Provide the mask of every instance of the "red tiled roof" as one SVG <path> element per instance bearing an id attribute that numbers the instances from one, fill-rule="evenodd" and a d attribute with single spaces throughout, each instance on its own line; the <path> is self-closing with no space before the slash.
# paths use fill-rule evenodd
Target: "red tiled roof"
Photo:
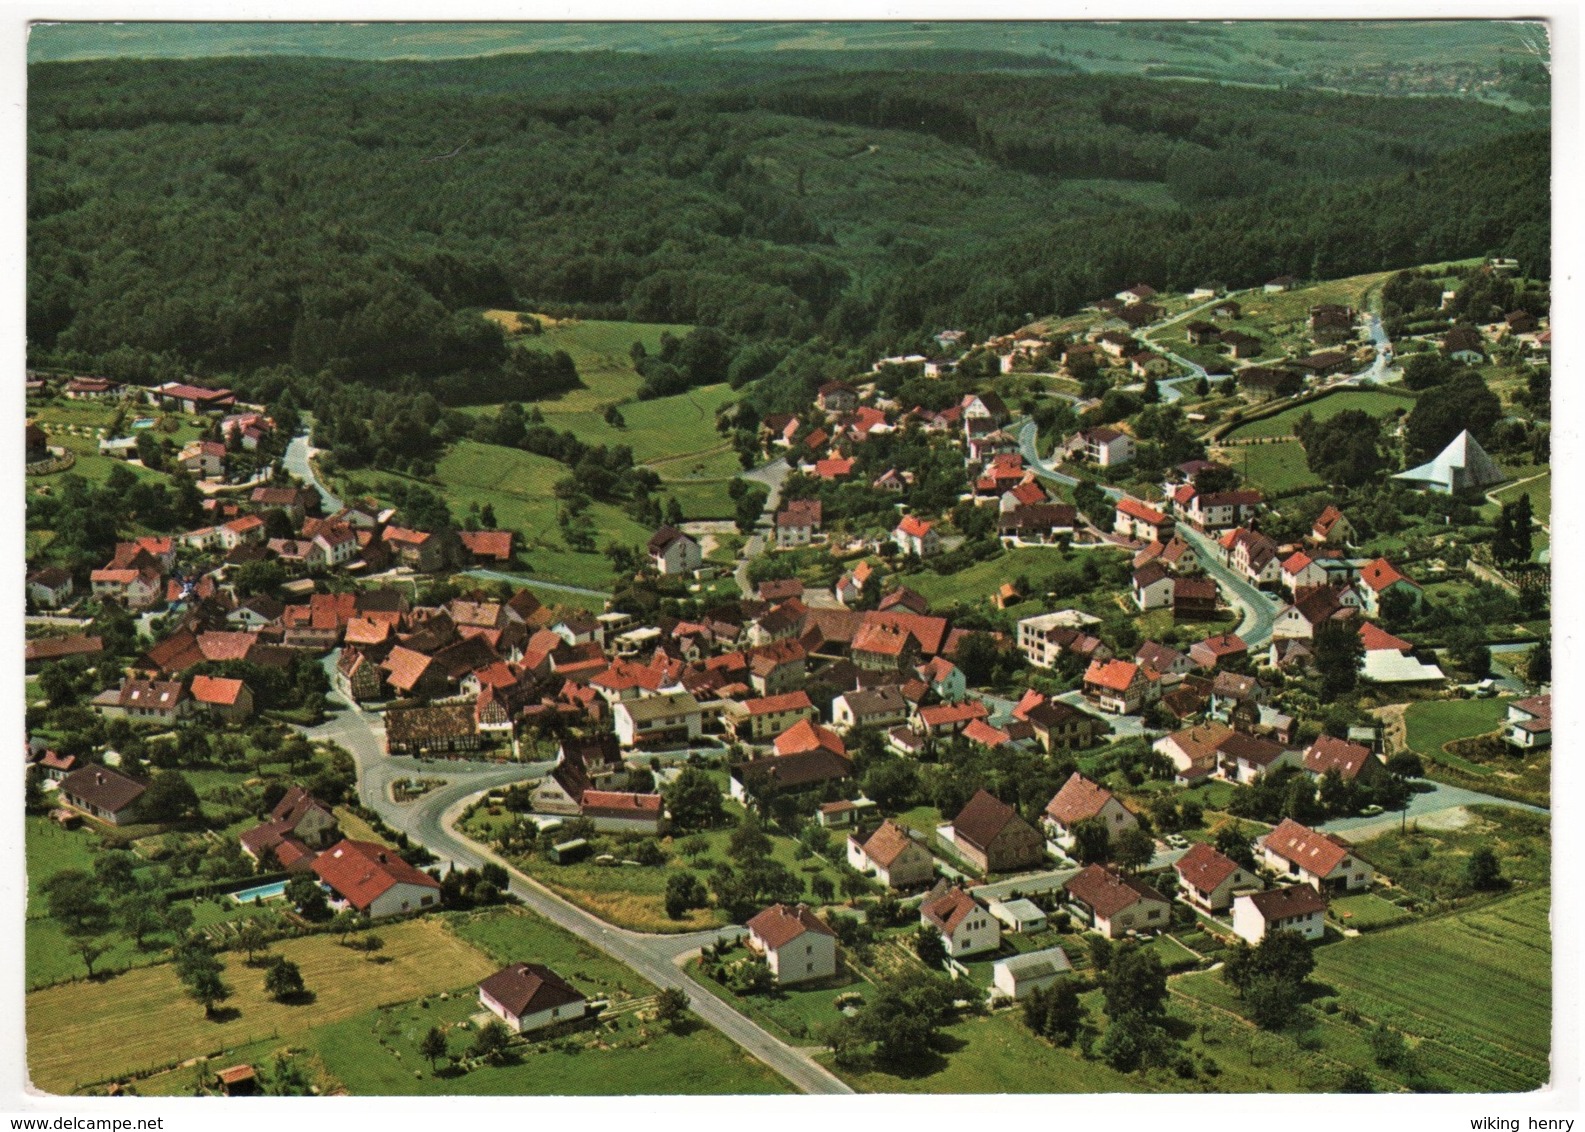
<path id="1" fill-rule="evenodd" d="M 1091 864 L 1070 879 L 1064 887 L 1070 895 L 1093 910 L 1098 917 L 1109 919 L 1142 900 L 1151 899 L 1166 903 L 1165 897 L 1145 883 L 1110 866 Z"/>
<path id="2" fill-rule="evenodd" d="M 1233 875 L 1241 866 L 1221 853 L 1208 843 L 1196 842 L 1174 867 L 1183 882 L 1202 892 L 1211 892 Z"/>
<path id="3" fill-rule="evenodd" d="M 658 819 L 662 812 L 662 795 L 598 790 L 583 790 L 580 800 L 580 815 L 587 817 L 600 817 L 650 819 Z"/>
<path id="4" fill-rule="evenodd" d="M 410 692 L 428 670 L 433 661 L 431 657 L 402 646 L 396 646 L 381 665 L 387 674 L 387 679 L 391 686 L 403 692 Z"/>
<path id="5" fill-rule="evenodd" d="M 396 851 L 375 843 L 344 839 L 315 858 L 313 871 L 341 896 L 360 911 L 367 910 L 374 900 L 400 882 L 440 890 L 440 883 L 398 857 Z"/>
<path id="6" fill-rule="evenodd" d="M 1095 817 L 1114 796 L 1111 791 L 1075 771 L 1045 807 L 1045 814 L 1064 826 L 1071 826 L 1077 822 Z"/>
<path id="7" fill-rule="evenodd" d="M 835 933 L 805 904 L 793 906 L 778 903 L 762 911 L 747 921 L 745 927 L 770 950 L 776 950 L 807 932 L 812 932 L 835 938 Z"/>
<path id="8" fill-rule="evenodd" d="M 851 473 L 854 463 L 852 458 L 827 458 L 814 462 L 814 474 L 818 477 L 824 479 L 833 479 L 842 477 Z"/>
<path id="9" fill-rule="evenodd" d="M 1361 569 L 1358 579 L 1373 591 L 1379 593 L 1399 582 L 1415 585 L 1395 568 L 1384 558 L 1378 558 Z"/>
<path id="10" fill-rule="evenodd" d="M 1312 830 L 1289 818 L 1285 819 L 1261 840 L 1266 849 L 1320 877 L 1326 877 L 1337 868 L 1350 852 L 1348 846 L 1334 836 Z"/>
<path id="11" fill-rule="evenodd" d="M 921 722 L 928 728 L 932 728 L 982 719 L 988 717 L 988 710 L 983 703 L 977 700 L 966 700 L 956 704 L 939 704 L 921 708 L 919 712 Z"/>
<path id="12" fill-rule="evenodd" d="M 1357 778 L 1363 768 L 1373 758 L 1372 753 L 1367 747 L 1323 734 L 1304 753 L 1304 768 L 1313 774 L 1322 775 L 1335 768 L 1345 781 Z"/>
<path id="13" fill-rule="evenodd" d="M 970 894 L 960 887 L 954 886 L 941 895 L 926 901 L 920 907 L 921 914 L 945 936 L 950 936 L 964 919 L 982 907 Z"/>
<path id="14" fill-rule="evenodd" d="M 907 831 L 888 818 L 862 844 L 862 850 L 868 859 L 881 868 L 889 868 L 913 842 Z"/>
<path id="15" fill-rule="evenodd" d="M 990 748 L 998 747 L 1010 741 L 1010 735 L 990 725 L 983 719 L 974 719 L 969 722 L 962 731 L 964 738 Z"/>
<path id="16" fill-rule="evenodd" d="M 1362 646 L 1366 652 L 1387 650 L 1407 653 L 1413 650 L 1413 644 L 1386 632 L 1372 622 L 1361 622 L 1359 628 L 1359 635 Z"/>
<path id="17" fill-rule="evenodd" d="M 783 756 L 823 749 L 842 756 L 846 755 L 846 746 L 835 733 L 807 719 L 802 719 L 776 738 L 774 745 L 777 756 Z M 802 691 L 791 695 L 803 697 L 804 702 L 808 703 L 807 697 Z"/>
<path id="18" fill-rule="evenodd" d="M 467 551 L 476 557 L 504 561 L 510 560 L 515 532 L 508 530 L 478 530 L 476 531 L 458 531 L 458 537 Z"/>
<path id="19" fill-rule="evenodd" d="M 218 706 L 234 706 L 246 685 L 239 679 L 201 675 L 193 677 L 190 687 L 190 693 L 193 699 L 200 703 Z"/>
<path id="20" fill-rule="evenodd" d="M 920 519 L 914 515 L 908 515 L 901 520 L 896 529 L 905 536 L 909 537 L 922 538 L 928 534 L 932 528 L 932 523 Z"/>
<path id="21" fill-rule="evenodd" d="M 1084 683 L 1119 692 L 1125 692 L 1133 682 L 1140 669 L 1138 664 L 1118 659 L 1107 661 L 1092 661 L 1084 676 Z"/>
<path id="22" fill-rule="evenodd" d="M 1158 525 L 1166 522 L 1166 516 L 1160 511 L 1150 507 L 1142 502 L 1126 496 L 1117 501 L 1116 510 L 1130 517 L 1151 524 Z"/>

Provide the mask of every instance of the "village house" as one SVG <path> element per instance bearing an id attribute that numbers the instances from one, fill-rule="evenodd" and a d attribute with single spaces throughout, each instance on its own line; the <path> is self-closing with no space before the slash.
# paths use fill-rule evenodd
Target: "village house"
<path id="1" fill-rule="evenodd" d="M 43 609 L 60 609 L 70 604 L 75 592 L 74 578 L 70 572 L 58 566 L 47 566 L 32 572 L 26 577 L 27 598 L 35 607 Z"/>
<path id="2" fill-rule="evenodd" d="M 729 701 L 723 709 L 722 718 L 736 742 L 758 742 L 782 732 L 797 722 L 816 718 L 818 713 L 805 691 L 799 690 L 791 692 L 739 701 Z"/>
<path id="3" fill-rule="evenodd" d="M 1069 899 L 1081 909 L 1086 920 L 1094 930 L 1109 939 L 1118 939 L 1132 932 L 1149 932 L 1169 927 L 1170 902 L 1148 884 L 1109 865 L 1091 864 L 1067 881 L 1064 887 Z"/>
<path id="4" fill-rule="evenodd" d="M 1360 569 L 1356 589 L 1362 600 L 1364 610 L 1370 617 L 1379 617 L 1381 613 L 1381 601 L 1389 593 L 1403 594 L 1412 608 L 1418 609 L 1422 601 L 1423 591 L 1419 585 L 1406 577 L 1384 558 L 1377 558 Z"/>
<path id="5" fill-rule="evenodd" d="M 1343 781 L 1368 783 L 1378 779 L 1386 767 L 1379 757 L 1366 746 L 1324 734 L 1316 739 L 1303 753 L 1303 769 L 1317 781 L 1334 771 Z"/>
<path id="6" fill-rule="evenodd" d="M 1207 638 L 1190 646 L 1189 657 L 1201 668 L 1207 670 L 1214 669 L 1220 664 L 1247 656 L 1249 651 L 1244 641 L 1234 633 L 1220 633 Z"/>
<path id="7" fill-rule="evenodd" d="M 243 852 L 260 863 L 272 856 L 277 867 L 292 872 L 308 871 L 317 853 L 339 838 L 338 823 L 330 807 L 299 786 L 290 787 L 272 810 L 268 820 L 245 831 L 239 836 Z"/>
<path id="8" fill-rule="evenodd" d="M 1111 791 L 1075 771 L 1046 805 L 1041 821 L 1057 844 L 1068 851 L 1074 847 L 1074 827 L 1081 821 L 1098 820 L 1104 824 L 1113 839 L 1124 830 L 1138 828 L 1138 819 Z"/>
<path id="9" fill-rule="evenodd" d="M 1114 467 L 1131 462 L 1135 457 L 1137 449 L 1136 442 L 1130 434 L 1111 427 L 1102 426 L 1079 432 L 1067 446 L 1077 455 L 1101 467 Z"/>
<path id="10" fill-rule="evenodd" d="M 832 728 L 844 733 L 860 727 L 889 728 L 905 722 L 909 716 L 911 706 L 896 687 L 880 687 L 872 689 L 850 691 L 838 696 L 832 701 L 831 710 Z"/>
<path id="11" fill-rule="evenodd" d="M 37 672 L 43 664 L 72 657 L 94 658 L 104 654 L 103 638 L 81 634 L 73 634 L 68 636 L 50 637 L 34 637 L 26 640 L 24 650 L 25 672 L 31 674 Z"/>
<path id="12" fill-rule="evenodd" d="M 190 695 L 198 710 L 206 710 L 217 721 L 238 726 L 252 717 L 254 705 L 253 693 L 246 683 L 240 679 L 199 675 L 193 677 L 190 687 Z"/>
<path id="13" fill-rule="evenodd" d="M 985 907 L 962 887 L 941 882 L 920 905 L 920 926 L 933 928 L 941 934 L 948 957 L 956 959 L 996 950 L 1001 944 L 1001 925 Z"/>
<path id="14" fill-rule="evenodd" d="M 1174 866 L 1179 882 L 1179 892 L 1187 902 L 1200 911 L 1212 915 L 1223 913 L 1232 906 L 1235 894 L 1240 889 L 1260 887 L 1258 878 L 1206 842 L 1195 842 Z"/>
<path id="15" fill-rule="evenodd" d="M 795 906 L 778 903 L 760 912 L 747 921 L 747 946 L 764 959 L 777 985 L 790 985 L 834 977 L 838 970 L 837 941 L 834 931 L 807 906 L 801 903 Z"/>
<path id="16" fill-rule="evenodd" d="M 1039 830 L 1020 817 L 1014 808 L 982 789 L 977 791 L 955 818 L 950 829 L 950 840 L 960 854 L 983 873 L 1010 872 L 1039 865 L 1044 859 L 1044 840 Z"/>
<path id="17" fill-rule="evenodd" d="M 180 681 L 170 681 L 124 678 L 119 686 L 99 693 L 92 701 L 93 708 L 107 718 L 126 718 L 133 721 L 163 724 L 172 724 L 191 713 L 192 700 Z"/>
<path id="18" fill-rule="evenodd" d="M 481 1005 L 499 1018 L 515 1034 L 531 1033 L 559 1023 L 578 1020 L 585 1016 L 589 1005 L 586 996 L 548 967 L 535 963 L 516 963 L 503 968 L 478 984 L 478 997 Z"/>
<path id="19" fill-rule="evenodd" d="M 1173 606 L 1176 578 L 1161 562 L 1149 562 L 1132 573 L 1132 598 L 1136 606 L 1143 611 Z"/>
<path id="20" fill-rule="evenodd" d="M 893 540 L 905 555 L 911 554 L 921 559 L 931 557 L 940 551 L 940 536 L 935 524 L 913 515 L 907 515 L 901 520 L 893 532 Z"/>
<path id="21" fill-rule="evenodd" d="M 186 445 L 177 455 L 178 462 L 188 474 L 200 479 L 217 478 L 224 474 L 227 452 L 225 445 L 217 441 L 195 440 Z"/>
<path id="22" fill-rule="evenodd" d="M 612 723 L 621 745 L 626 748 L 697 739 L 702 733 L 702 714 L 699 702 L 689 692 L 677 692 L 616 703 L 612 710 Z"/>
<path id="23" fill-rule="evenodd" d="M 464 703 L 448 703 L 414 707 L 392 708 L 385 711 L 385 745 L 388 754 L 406 754 L 432 757 L 476 750 L 482 745 L 472 704 Z"/>
<path id="24" fill-rule="evenodd" d="M 91 590 L 95 598 L 114 600 L 130 610 L 137 611 L 147 609 L 162 601 L 164 592 L 163 581 L 158 571 L 150 568 L 105 568 L 93 570 L 90 575 Z"/>
<path id="25" fill-rule="evenodd" d="M 1367 889 L 1375 876 L 1370 865 L 1353 854 L 1348 843 L 1335 835 L 1316 832 L 1287 817 L 1274 829 L 1256 841 L 1260 863 L 1284 877 L 1291 877 L 1311 886 L 1323 894 Z"/>
<path id="26" fill-rule="evenodd" d="M 850 866 L 860 873 L 874 876 L 885 886 L 895 889 L 913 889 L 929 884 L 934 878 L 934 857 L 924 846 L 913 840 L 906 829 L 888 819 L 871 831 L 855 830 L 847 838 L 847 859 Z"/>
<path id="27" fill-rule="evenodd" d="M 1229 781 L 1245 785 L 1251 784 L 1283 767 L 1302 766 L 1302 754 L 1298 751 L 1284 748 L 1281 744 L 1256 736 L 1236 731 L 1218 743 L 1219 775 Z"/>
<path id="28" fill-rule="evenodd" d="M 822 503 L 818 500 L 791 500 L 776 514 L 775 523 L 777 548 L 784 549 L 806 546 L 820 533 L 822 517 Z"/>
<path id="29" fill-rule="evenodd" d="M 1028 662 L 1035 667 L 1053 668 L 1063 653 L 1070 652 L 1103 660 L 1111 658 L 1111 651 L 1096 638 L 1085 633 L 1084 629 L 1100 623 L 1098 619 L 1076 610 L 1064 610 L 1018 620 L 1017 626 L 1017 646 Z"/>
<path id="30" fill-rule="evenodd" d="M 1041 748 L 1048 754 L 1061 750 L 1081 750 L 1096 745 L 1110 733 L 1109 725 L 1103 720 L 1064 701 L 1044 699 L 1028 707 L 1021 713 Z"/>
<path id="31" fill-rule="evenodd" d="M 1092 661 L 1084 674 L 1082 688 L 1084 696 L 1100 710 L 1114 714 L 1136 714 L 1159 694 L 1159 682 L 1151 679 L 1146 670 L 1137 664 L 1119 659 Z"/>
<path id="32" fill-rule="evenodd" d="M 1116 502 L 1113 533 L 1144 542 L 1165 542 L 1173 537 L 1174 521 L 1161 511 L 1131 497 L 1125 496 Z"/>
<path id="33" fill-rule="evenodd" d="M 439 538 L 429 532 L 387 525 L 382 532 L 382 542 L 401 565 L 418 573 L 430 573 L 440 569 L 445 562 L 445 551 Z"/>
<path id="34" fill-rule="evenodd" d="M 376 843 L 343 839 L 316 857 L 312 866 L 315 874 L 332 889 L 339 901 L 374 921 L 439 906 L 441 884 L 405 861 L 392 850 Z"/>
<path id="35" fill-rule="evenodd" d="M 1505 724 L 1504 740 L 1510 745 L 1523 750 L 1537 750 L 1551 746 L 1551 715 L 1550 692 L 1514 701 L 1509 704 Z"/>
<path id="36" fill-rule="evenodd" d="M 1233 733 L 1233 728 L 1221 722 L 1211 722 L 1181 729 L 1156 740 L 1152 745 L 1153 749 L 1168 758 L 1181 776 L 1186 774 L 1194 779 L 1208 777 L 1216 768 L 1218 746 Z"/>
<path id="37" fill-rule="evenodd" d="M 1326 897 L 1308 884 L 1297 884 L 1271 890 L 1240 894 L 1234 898 L 1232 919 L 1234 932 L 1251 945 L 1257 945 L 1272 931 L 1292 931 L 1307 940 L 1317 940 L 1324 936 L 1327 905 Z"/>
<path id="38" fill-rule="evenodd" d="M 56 794 L 65 804 L 82 813 L 112 826 L 130 825 L 139 821 L 139 803 L 147 789 L 147 784 L 106 766 L 89 764 L 61 778 Z"/>
<path id="39" fill-rule="evenodd" d="M 939 704 L 916 707 L 914 717 L 921 731 L 927 736 L 937 738 L 960 732 L 971 722 L 987 719 L 989 713 L 984 704 L 977 700 L 966 700 L 956 704 Z"/>

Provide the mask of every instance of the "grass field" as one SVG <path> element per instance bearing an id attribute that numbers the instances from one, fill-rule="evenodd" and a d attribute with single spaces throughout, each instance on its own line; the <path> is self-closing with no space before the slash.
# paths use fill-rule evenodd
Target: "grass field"
<path id="1" fill-rule="evenodd" d="M 1447 757 L 1441 747 L 1450 741 L 1485 734 L 1497 728 L 1506 715 L 1508 700 L 1500 697 L 1483 699 L 1419 701 L 1408 706 L 1405 715 L 1407 746 L 1429 759 L 1441 760 Z"/>
<path id="2" fill-rule="evenodd" d="M 1241 424 L 1227 435 L 1232 440 L 1249 438 L 1292 435 L 1294 424 L 1307 411 L 1318 421 L 1326 420 L 1346 410 L 1357 409 L 1376 417 L 1383 417 L 1401 410 L 1407 412 L 1415 406 L 1414 397 L 1375 390 L 1344 390 L 1302 405 L 1294 406 L 1266 418 Z"/>
<path id="3" fill-rule="evenodd" d="M 1385 898 L 1366 892 L 1332 898 L 1328 912 L 1335 921 L 1347 927 L 1368 930 L 1398 922 L 1408 917 L 1409 913 Z"/>
<path id="4" fill-rule="evenodd" d="M 1067 556 L 1057 546 L 1042 548 L 1015 548 L 991 559 L 973 564 L 955 573 L 943 575 L 929 569 L 888 579 L 888 584 L 894 582 L 914 590 L 926 599 L 934 610 L 947 610 L 955 603 L 970 605 L 986 603 L 1002 584 L 1025 574 L 1037 587 L 1040 579 L 1074 562 L 1084 554 L 1093 553 L 1122 560 L 1121 554 L 1108 550 L 1070 552 Z M 1018 616 L 1028 616 L 1041 599 L 1037 597 L 1010 609 Z M 1089 610 L 1082 595 L 1068 603 L 1076 608 Z"/>
<path id="5" fill-rule="evenodd" d="M 1319 478 L 1309 470 L 1304 449 L 1297 441 L 1283 441 L 1267 444 L 1234 446 L 1221 451 L 1220 459 L 1240 473 L 1256 487 L 1271 495 L 1307 487 L 1321 486 Z"/>
<path id="6" fill-rule="evenodd" d="M 833 1003 L 839 995 L 850 993 L 864 995 L 873 990 L 872 985 L 850 972 L 845 980 L 816 988 L 796 987 L 778 989 L 775 993 L 739 996 L 701 972 L 696 961 L 689 965 L 688 974 L 707 991 L 754 1020 L 790 1044 L 803 1045 L 815 1043 L 824 1028 L 838 1023 L 843 1016 Z M 724 956 L 727 963 L 751 955 L 745 947 L 735 949 Z"/>
<path id="7" fill-rule="evenodd" d="M 545 328 L 543 332 L 513 339 L 525 348 L 549 352 L 566 351 L 573 360 L 585 387 L 536 403 L 546 416 L 574 413 L 597 413 L 606 406 L 634 396 L 642 380 L 633 366 L 630 351 L 634 341 L 641 341 L 649 353 L 659 353 L 661 333 L 669 332 L 680 337 L 692 328 L 684 325 L 570 319 L 560 320 L 533 314 Z M 486 311 L 485 316 L 509 331 L 526 317 L 516 312 Z"/>
<path id="8" fill-rule="evenodd" d="M 1527 493 L 1530 497 L 1532 513 L 1536 521 L 1549 526 L 1551 519 L 1551 497 L 1550 470 L 1540 471 L 1526 470 L 1525 474 L 1518 477 L 1521 481 L 1496 490 L 1491 495 L 1500 503 L 1513 503 L 1521 496 Z M 1542 539 L 1537 532 L 1537 541 Z"/>
<path id="9" fill-rule="evenodd" d="M 495 965 L 432 918 L 380 928 L 385 947 L 374 960 L 339 944 L 333 935 L 278 942 L 271 950 L 298 963 L 314 1001 L 310 1004 L 281 1005 L 264 994 L 262 971 L 245 967 L 236 955 L 228 956 L 223 978 L 234 992 L 222 1007 L 224 1020 L 210 1020 L 183 992 L 169 964 L 132 970 L 101 982 L 61 984 L 27 995 L 28 1069 L 37 1088 L 62 1094 L 97 1080 L 163 1067 L 183 1059 L 262 1039 L 290 1039 L 314 1027 L 365 1012 L 371 1004 L 405 1002 L 415 997 L 470 984 L 490 973 Z"/>
<path id="10" fill-rule="evenodd" d="M 1468 860 L 1477 848 L 1490 848 L 1497 856 L 1504 878 L 1525 886 L 1547 885 L 1551 869 L 1551 833 L 1549 816 L 1501 806 L 1468 807 L 1466 824 L 1450 828 L 1436 828 L 1417 822 L 1402 833 L 1396 829 L 1369 839 L 1361 854 L 1405 892 L 1420 901 L 1459 899 L 1469 894 L 1463 879 Z M 1344 903 L 1352 897 L 1332 901 L 1334 910 Z"/>
<path id="11" fill-rule="evenodd" d="M 661 845 L 672 855 L 665 867 L 599 865 L 588 860 L 560 866 L 538 856 L 514 859 L 514 864 L 568 900 L 614 924 L 638 931 L 669 933 L 695 931 L 726 923 L 725 915 L 719 909 L 696 909 L 673 921 L 664 911 L 665 884 L 670 871 L 691 867 L 703 873 L 715 863 L 729 861 L 726 850 L 733 828 L 728 827 L 699 834 L 708 843 L 708 851 L 695 858 L 682 857 L 675 839 L 665 839 Z M 787 837 L 773 835 L 771 856 L 807 885 L 814 876 L 823 875 L 837 887 L 842 876 L 830 862 L 813 857 L 800 861 L 795 854 L 795 843 Z M 728 805 L 729 814 L 739 812 L 735 804 Z"/>
<path id="12" fill-rule="evenodd" d="M 1418 1040 L 1414 1051 L 1431 1080 L 1452 1091 L 1519 1091 L 1537 1088 L 1548 1079 L 1551 1012 L 1549 890 L 1542 888 L 1449 917 L 1381 931 L 1318 949 L 1315 981 L 1336 987 L 1339 997 L 1371 1020 L 1383 1020 Z"/>
<path id="13" fill-rule="evenodd" d="M 456 515 L 464 514 L 470 504 L 491 504 L 500 526 L 518 531 L 521 537 L 520 558 L 529 573 L 553 581 L 596 588 L 608 586 L 614 575 L 603 553 L 580 553 L 567 548 L 557 521 L 559 503 L 553 493 L 554 483 L 572 474 L 566 466 L 548 458 L 509 448 L 463 440 L 453 445 L 436 468 L 437 486 Z M 601 548 L 614 539 L 624 544 L 642 546 L 651 534 L 616 507 L 595 502 L 587 509 L 596 529 L 596 545 Z M 382 483 L 404 478 L 387 473 L 360 476 L 376 493 Z"/>

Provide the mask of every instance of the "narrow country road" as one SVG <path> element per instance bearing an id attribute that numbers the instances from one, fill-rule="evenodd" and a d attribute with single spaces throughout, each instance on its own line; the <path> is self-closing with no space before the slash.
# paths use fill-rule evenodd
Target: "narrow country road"
<path id="1" fill-rule="evenodd" d="M 304 432 L 292 438 L 285 453 L 284 464 L 287 470 L 298 479 L 318 491 L 321 499 L 323 514 L 331 515 L 342 509 L 342 502 L 325 488 L 317 478 L 309 458 L 309 446 L 308 433 Z"/>
<path id="2" fill-rule="evenodd" d="M 1431 790 L 1413 795 L 1407 809 L 1407 818 L 1416 819 L 1459 808 L 1476 805 L 1498 806 L 1540 814 L 1549 814 L 1544 808 L 1458 787 L 1430 782 Z M 1400 812 L 1395 811 L 1381 815 L 1335 819 L 1318 826 L 1321 831 L 1347 834 L 1351 840 L 1360 841 L 1399 829 L 1404 819 Z"/>
<path id="3" fill-rule="evenodd" d="M 614 595 L 608 592 L 544 580 L 536 577 L 480 568 L 463 571 L 466 576 L 495 581 L 502 581 L 523 587 L 608 600 Z"/>
<path id="4" fill-rule="evenodd" d="M 508 869 L 511 892 L 530 910 L 583 939 L 661 988 L 674 987 L 688 992 L 693 1012 L 753 1057 L 762 1062 L 807 1094 L 845 1094 L 853 1090 L 807 1055 L 782 1042 L 693 981 L 681 969 L 682 958 L 721 938 L 736 938 L 744 930 L 734 925 L 710 931 L 676 935 L 654 935 L 619 929 L 568 902 L 510 865 L 489 849 L 458 834 L 452 826 L 471 798 L 508 784 L 543 777 L 552 763 L 502 764 L 471 760 L 434 760 L 386 756 L 375 714 L 345 707 L 328 722 L 303 731 L 311 739 L 337 743 L 350 751 L 358 768 L 358 799 L 392 827 L 435 853 L 445 867 L 476 868 L 490 860 Z M 441 778 L 446 783 L 410 803 L 396 803 L 390 795 L 390 783 L 401 777 Z M 335 693 L 330 699 L 338 706 L 345 702 Z M 324 663 L 334 665 L 334 652 Z"/>

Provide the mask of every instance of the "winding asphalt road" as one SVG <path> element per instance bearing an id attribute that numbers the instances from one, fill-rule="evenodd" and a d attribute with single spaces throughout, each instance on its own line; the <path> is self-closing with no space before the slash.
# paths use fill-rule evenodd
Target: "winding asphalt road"
<path id="1" fill-rule="evenodd" d="M 693 1013 L 804 1092 L 812 1094 L 845 1094 L 853 1091 L 807 1054 L 779 1040 L 689 978 L 680 966 L 686 958 L 721 938 L 739 938 L 744 929 L 735 925 L 715 930 L 677 935 L 644 934 L 617 928 L 571 904 L 510 865 L 491 850 L 455 832 L 454 823 L 471 800 L 491 789 L 544 776 L 551 763 L 501 764 L 470 760 L 431 760 L 385 755 L 376 715 L 349 707 L 318 727 L 304 730 L 308 738 L 337 743 L 351 752 L 358 769 L 358 795 L 362 804 L 376 811 L 387 824 L 425 846 L 451 867 L 476 868 L 489 860 L 508 869 L 510 892 L 533 912 L 585 940 L 661 988 L 678 988 L 688 993 Z M 403 777 L 444 778 L 446 783 L 411 803 L 396 803 L 390 795 L 390 782 Z"/>
<path id="2" fill-rule="evenodd" d="M 289 472 L 301 481 L 317 490 L 321 498 L 323 514 L 331 515 L 342 509 L 342 503 L 317 478 L 310 461 L 308 434 L 304 432 L 296 436 L 290 441 L 284 457 L 284 465 Z"/>

